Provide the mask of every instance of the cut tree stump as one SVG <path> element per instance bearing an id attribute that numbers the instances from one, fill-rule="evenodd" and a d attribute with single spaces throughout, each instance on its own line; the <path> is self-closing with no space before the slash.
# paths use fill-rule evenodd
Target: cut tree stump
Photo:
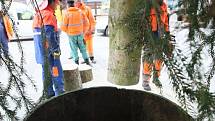
<path id="1" fill-rule="evenodd" d="M 80 65 L 79 66 L 79 70 L 81 78 L 82 83 L 85 83 L 93 80 L 93 78 L 92 67 L 88 65 L 84 64 Z"/>
<path id="2" fill-rule="evenodd" d="M 67 65 L 63 65 L 64 79 L 64 87 L 65 91 L 72 91 L 77 90 L 82 88 L 82 84 L 80 74 L 78 68 L 79 67 L 75 64 L 65 64 Z"/>

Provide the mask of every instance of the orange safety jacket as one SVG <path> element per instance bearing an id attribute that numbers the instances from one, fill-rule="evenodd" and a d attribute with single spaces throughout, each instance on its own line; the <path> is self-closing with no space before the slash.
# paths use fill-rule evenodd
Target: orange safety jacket
<path id="1" fill-rule="evenodd" d="M 89 25 L 90 23 L 88 32 L 92 32 L 95 31 L 95 27 L 96 23 L 94 16 L 93 16 L 91 8 L 87 6 L 83 3 L 82 2 L 80 7 L 79 7 L 82 11 L 87 17 L 89 21 Z M 84 38 L 86 40 L 88 40 L 92 38 L 92 33 L 89 33 L 85 35 Z"/>
<path id="2" fill-rule="evenodd" d="M 57 28 L 57 20 L 54 14 L 54 10 L 49 6 L 43 10 L 41 10 L 39 14 L 39 12 L 36 13 L 33 20 L 33 28 L 41 28 L 43 24 L 45 25 L 49 25 L 54 26 L 54 29 L 56 33 L 58 29 Z M 41 16 L 42 16 L 43 21 L 41 20 Z M 40 13 L 41 13 L 41 14 L 40 16 Z"/>
<path id="3" fill-rule="evenodd" d="M 166 3 L 162 2 L 164 3 L 160 6 L 160 13 L 161 25 L 164 27 L 165 31 L 169 32 L 167 31 L 169 31 L 168 16 L 167 7 Z M 158 24 L 157 19 L 158 21 L 157 16 L 158 16 L 157 14 L 158 12 L 154 9 L 156 8 L 151 8 L 150 14 L 151 24 L 152 31 L 157 31 L 158 29 Z"/>
<path id="4" fill-rule="evenodd" d="M 11 23 L 8 17 L 8 16 L 5 15 L 3 18 L 4 24 L 6 31 L 8 39 L 9 41 L 11 39 L 13 35 L 13 31 Z"/>
<path id="5" fill-rule="evenodd" d="M 61 26 L 61 30 L 65 32 L 69 35 L 77 35 L 84 34 L 89 28 L 89 22 L 86 16 L 82 12 L 79 8 L 75 7 L 71 7 L 69 8 L 68 9 L 66 13 L 65 11 L 65 14 L 63 18 L 63 21 Z"/>

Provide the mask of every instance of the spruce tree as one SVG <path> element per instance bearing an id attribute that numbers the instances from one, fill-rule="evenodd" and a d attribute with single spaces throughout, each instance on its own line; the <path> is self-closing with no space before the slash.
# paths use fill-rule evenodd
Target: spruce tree
<path id="1" fill-rule="evenodd" d="M 17 111 L 21 109 L 23 107 L 28 114 L 36 105 L 36 104 L 26 93 L 26 82 L 24 82 L 24 78 L 28 80 L 32 85 L 35 89 L 35 91 L 37 90 L 36 86 L 30 76 L 29 76 L 24 68 L 24 62 L 25 60 L 24 55 L 23 48 L 20 41 L 14 21 L 8 13 L 8 11 L 12 2 L 12 0 L 4 1 L 6 0 L 0 0 L 1 5 L 1 9 L 4 15 L 10 16 L 9 17 L 12 22 L 13 26 L 13 30 L 17 39 L 17 46 L 18 46 L 21 57 L 20 56 L 20 61 L 16 62 L 14 61 L 13 57 L 12 57 L 9 52 L 9 56 L 6 56 L 2 54 L 0 54 L 0 59 L 2 63 L 0 67 L 2 69 L 7 71 L 9 76 L 7 80 L 2 80 L 1 78 L 0 85 L 0 120 L 19 120 L 19 118 L 17 115 Z M 14 91 L 18 93 L 14 94 Z M 1 46 L 0 49 L 2 49 Z"/>
<path id="2" fill-rule="evenodd" d="M 196 103 L 198 108 L 198 114 L 195 118 L 199 120 L 214 120 L 215 106 L 215 100 L 214 93 L 210 89 L 211 83 L 214 79 L 215 63 L 214 46 L 215 30 L 214 32 L 215 0 L 178 0 L 179 13 L 186 17 L 186 21 L 189 23 L 187 27 L 189 31 L 188 38 L 185 44 L 189 51 L 186 55 L 181 48 L 175 47 L 173 54 L 170 58 L 168 55 L 169 49 L 168 43 L 170 36 L 166 32 L 160 43 L 154 42 L 151 36 L 150 25 L 147 18 L 150 16 L 149 11 L 152 6 L 156 8 L 158 6 L 154 0 L 111 0 L 111 6 L 109 19 L 110 27 L 110 52 L 111 52 L 109 60 L 109 69 L 108 76 L 111 81 L 117 84 L 124 85 L 128 85 L 137 83 L 138 75 L 138 66 L 140 63 L 140 55 L 141 47 L 146 45 L 150 47 L 150 52 L 155 56 L 162 58 L 168 70 L 168 72 L 171 82 L 179 100 L 185 110 L 192 110 L 192 103 Z M 23 65 L 24 59 L 22 46 L 19 40 L 17 43 L 21 53 L 20 64 L 15 63 L 12 57 L 5 58 L 4 56 L 0 56 L 0 58 L 5 66 L 10 76 L 7 87 L 0 83 L 0 108 L 5 112 L 5 116 L 11 119 L 16 119 L 16 113 L 23 103 L 27 111 L 35 107 L 35 103 L 30 99 L 29 99 L 25 92 L 25 84 L 22 78 L 23 75 L 28 78 L 34 87 L 35 87 L 34 83 L 24 70 Z M 1 0 L 3 11 L 6 14 L 12 0 L 9 0 L 9 4 L 5 4 L 5 0 Z M 205 52 L 209 61 L 209 66 L 206 70 L 201 70 L 205 63 L 204 56 Z M 16 97 L 10 93 L 13 87 L 20 93 Z M 11 109 L 9 105 L 11 99 L 16 105 L 14 109 Z M 144 58 L 150 61 L 150 57 L 144 56 Z M 118 55 L 119 59 L 118 60 L 113 56 Z M 3 114 L 1 112 L 0 117 L 3 118 Z M 176 46 L 178 41 L 181 41 L 176 39 Z M 158 50 L 153 48 L 162 48 Z M 209 33 L 205 31 L 209 29 Z M 13 31 L 16 31 L 15 27 Z"/>
<path id="3" fill-rule="evenodd" d="M 160 11 L 156 0 L 111 0 L 110 7 L 109 21 L 110 33 L 110 49 L 108 73 L 108 80 L 116 84 L 125 85 L 129 85 L 136 84 L 139 76 L 137 69 L 139 69 L 141 47 L 148 46 L 150 55 L 144 53 L 143 58 L 150 62 L 154 57 L 162 59 L 167 69 L 171 83 L 179 101 L 184 109 L 190 112 L 198 120 L 214 120 L 215 106 L 215 101 L 214 92 L 210 91 L 211 82 L 214 81 L 215 62 L 214 47 L 214 37 L 215 33 L 214 28 L 214 12 L 215 0 L 179 0 L 177 5 L 179 9 L 175 12 L 187 20 L 181 23 L 188 22 L 187 26 L 181 30 L 185 29 L 189 29 L 188 37 L 183 46 L 187 48 L 181 48 L 177 45 L 180 40 L 176 40 L 174 44 L 174 50 L 171 56 L 168 55 L 172 48 L 170 47 L 169 42 L 172 38 L 167 32 L 163 34 L 159 41 L 153 40 L 150 24 L 150 7 L 156 8 L 158 14 Z M 211 65 L 207 68 L 205 68 L 205 59 L 210 61 L 206 61 Z M 161 88 L 162 88 L 161 82 L 156 82 L 157 80 L 153 82 Z M 193 104 L 197 104 L 198 112 L 195 112 Z M 157 15 L 158 23 L 160 26 L 160 19 Z M 184 49 L 189 50 L 184 54 Z M 204 58 L 205 52 L 207 56 Z"/>

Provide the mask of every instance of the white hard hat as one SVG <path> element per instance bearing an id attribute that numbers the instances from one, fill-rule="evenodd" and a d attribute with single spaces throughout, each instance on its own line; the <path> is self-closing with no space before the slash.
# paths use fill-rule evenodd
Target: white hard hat
<path id="1" fill-rule="evenodd" d="M 45 9 L 48 5 L 48 3 L 49 5 L 48 0 L 37 0 L 38 5 L 40 10 L 41 10 Z M 59 0 L 54 0 L 55 4 L 59 4 Z"/>
<path id="2" fill-rule="evenodd" d="M 38 4 L 40 10 L 41 10 L 45 9 L 48 5 L 48 0 L 37 0 L 37 4 Z"/>

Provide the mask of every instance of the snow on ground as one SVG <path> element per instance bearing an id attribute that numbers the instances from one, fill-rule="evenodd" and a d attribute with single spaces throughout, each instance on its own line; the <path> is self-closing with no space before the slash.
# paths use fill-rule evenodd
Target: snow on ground
<path id="1" fill-rule="evenodd" d="M 129 86 L 123 86 L 115 85 L 111 83 L 107 80 L 108 55 L 109 51 L 109 37 L 105 37 L 100 35 L 101 34 L 95 34 L 94 39 L 94 53 L 95 59 L 97 62 L 96 64 L 92 64 L 93 74 L 93 80 L 89 82 L 83 84 L 83 88 L 95 87 L 102 86 L 111 86 L 121 88 L 140 90 L 144 91 L 142 87 L 142 83 L 140 80 L 138 84 Z M 41 96 L 43 87 L 42 84 L 42 77 L 41 66 L 37 64 L 36 65 L 34 54 L 34 45 L 33 41 L 24 41 L 23 40 L 22 45 L 24 51 L 25 59 L 25 65 L 24 65 L 27 72 L 32 78 L 37 86 L 38 90 L 37 91 L 33 90 L 32 86 L 29 85 L 31 84 L 27 84 L 27 93 L 30 97 L 36 101 Z M 150 84 L 153 90 L 149 93 L 155 93 L 161 95 L 162 95 L 168 99 L 178 104 L 178 103 L 175 96 L 176 96 L 173 90 L 169 80 L 168 77 L 165 67 L 161 70 L 161 74 L 160 79 L 163 85 L 163 87 L 162 91 L 156 87 L 155 86 L 154 84 Z M 61 35 L 61 49 L 62 53 L 61 58 L 62 65 L 69 64 L 73 64 L 75 63 L 71 61 L 73 60 L 68 59 L 70 56 L 70 50 L 69 43 L 67 37 L 64 32 Z M 20 55 L 17 44 L 17 42 L 11 42 L 10 44 L 9 42 L 10 53 L 11 53 L 14 60 L 19 61 Z M 185 39 L 186 31 L 182 31 L 184 32 L 175 32 L 176 38 L 176 39 L 181 40 L 180 43 L 182 45 Z M 1 75 L 0 76 L 1 81 L 0 82 L 7 80 L 7 73 L 4 68 L 0 68 Z M 23 110 L 19 112 L 19 114 L 22 118 L 24 116 L 24 112 Z M 142 74 L 140 72 L 140 79 L 141 81 L 141 76 Z M 142 65 L 141 67 L 140 65 L 141 69 L 142 71 Z M 171 21 L 169 22 L 173 22 L 175 21 Z"/>
<path id="2" fill-rule="evenodd" d="M 143 90 L 142 85 L 141 87 L 142 82 L 140 80 L 138 84 L 130 86 L 121 86 L 115 85 L 107 81 L 107 75 L 108 59 L 109 37 L 105 37 L 98 34 L 94 36 L 94 52 L 96 63 L 97 64 L 92 64 L 93 74 L 93 80 L 89 82 L 83 84 L 83 88 L 86 88 L 100 86 L 111 86 L 121 88 L 133 89 L 138 90 Z M 36 65 L 34 54 L 34 45 L 33 41 L 22 41 L 22 46 L 24 51 L 25 61 L 25 65 L 24 65 L 27 72 L 32 78 L 37 86 L 38 90 L 36 92 L 29 83 L 28 85 L 27 83 L 27 93 L 34 101 L 38 100 L 42 93 L 43 86 L 42 85 L 42 75 L 41 66 L 37 64 Z M 70 56 L 70 50 L 69 43 L 67 39 L 67 37 L 63 32 L 61 35 L 61 49 L 62 53 L 61 58 L 62 65 L 67 64 L 73 64 L 75 63 L 71 61 L 73 60 L 68 59 Z M 162 73 L 165 71 L 162 71 L 161 80 L 163 84 L 164 87 L 162 95 L 163 95 L 167 98 L 175 102 L 176 102 L 175 98 L 175 94 L 170 90 L 169 80 L 165 79 L 166 75 Z M 20 58 L 20 54 L 18 49 L 17 42 L 10 42 L 9 45 L 10 50 L 9 50 L 14 60 L 15 59 L 18 63 Z M 153 84 L 151 84 L 152 88 L 152 93 L 160 94 L 160 90 L 156 88 Z M 6 74 L 8 74 L 7 73 L 4 68 L 0 68 L 0 72 Z M 3 76 L 1 73 L 1 80 L 7 80 L 7 76 Z M 20 111 L 19 114 L 20 116 L 24 116 L 24 111 Z"/>

